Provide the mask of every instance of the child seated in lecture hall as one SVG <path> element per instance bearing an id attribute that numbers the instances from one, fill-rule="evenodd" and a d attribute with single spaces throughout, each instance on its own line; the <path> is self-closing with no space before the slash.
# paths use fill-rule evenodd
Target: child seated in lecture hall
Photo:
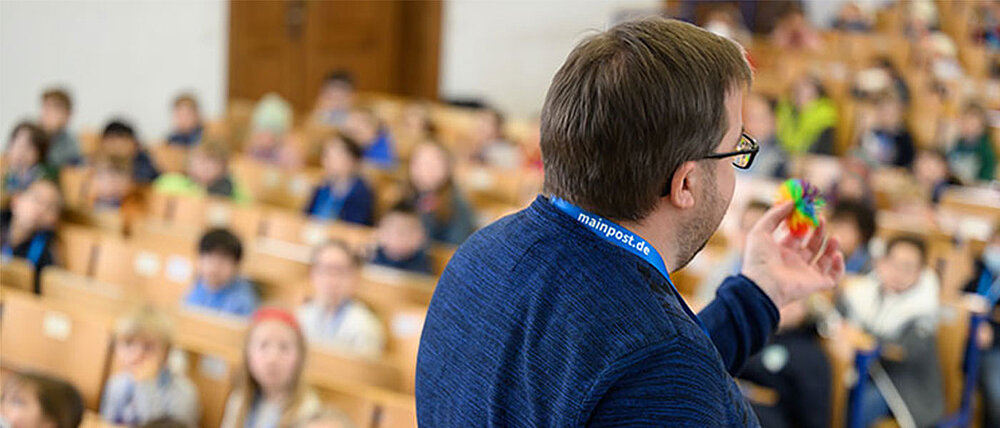
<path id="1" fill-rule="evenodd" d="M 834 129 L 837 122 L 837 109 L 835 103 L 828 97 L 819 80 L 809 75 L 805 75 L 795 80 L 790 88 L 788 97 L 778 102 L 775 113 L 776 117 L 777 137 L 785 151 L 794 155 L 808 153 L 833 154 L 834 142 Z"/>
<path id="2" fill-rule="evenodd" d="M 427 251 L 429 242 L 420 218 L 412 204 L 403 201 L 396 204 L 382 216 L 375 234 L 376 242 L 375 254 L 371 262 L 377 265 L 426 274 L 432 274 L 430 261 Z"/>
<path id="3" fill-rule="evenodd" d="M 229 150 L 223 143 L 209 140 L 191 149 L 187 162 L 187 174 L 177 173 L 167 173 L 157 179 L 153 184 L 153 189 L 158 192 L 175 195 L 192 196 L 214 195 L 229 198 L 238 203 L 248 203 L 252 200 L 249 192 L 239 184 L 229 172 Z"/>
<path id="4" fill-rule="evenodd" d="M 293 315 L 285 310 L 266 306 L 253 314 L 243 349 L 244 360 L 233 390 L 227 401 L 221 428 L 272 428 L 299 427 L 322 410 L 322 405 L 316 393 L 307 386 L 303 376 L 304 362 L 307 352 L 307 345 L 301 329 Z"/>
<path id="5" fill-rule="evenodd" d="M 437 131 L 431 116 L 431 106 L 429 102 L 410 102 L 402 108 L 398 127 L 394 129 L 394 135 L 399 143 L 400 155 L 404 158 L 408 158 L 409 150 L 416 144 L 423 141 L 436 138 Z"/>
<path id="6" fill-rule="evenodd" d="M 936 342 L 937 321 L 939 310 L 939 283 L 936 275 L 926 264 L 926 246 L 920 238 L 902 236 L 893 238 L 887 243 L 884 256 L 877 261 L 872 274 L 844 287 L 840 302 L 846 320 L 875 337 L 881 346 L 881 356 L 877 362 L 883 367 L 889 382 L 877 386 L 873 379 L 866 380 L 861 400 L 863 427 L 891 415 L 887 399 L 898 393 L 908 414 L 893 413 L 893 417 L 913 420 L 918 427 L 932 426 L 940 420 L 944 413 L 943 383 Z M 887 390 L 889 384 L 895 391 Z"/>
<path id="7" fill-rule="evenodd" d="M 874 209 L 875 205 L 875 193 L 871 185 L 873 173 L 872 168 L 863 160 L 856 157 L 842 157 L 834 165 L 836 169 L 834 180 L 826 191 L 827 202 L 829 206 L 835 206 L 839 200 L 852 200 Z"/>
<path id="8" fill-rule="evenodd" d="M 99 151 L 102 155 L 131 159 L 134 182 L 141 184 L 149 184 L 159 176 L 159 172 L 153 160 L 147 151 L 141 147 L 136 134 L 132 126 L 126 122 L 119 120 L 113 120 L 107 124 L 102 133 Z"/>
<path id="9" fill-rule="evenodd" d="M 996 148 L 989 133 L 986 110 L 983 106 L 970 103 L 964 107 L 958 121 L 958 134 L 947 154 L 952 171 L 964 182 L 997 180 L 998 176 L 997 165 L 998 167 Z"/>
<path id="10" fill-rule="evenodd" d="M 981 255 L 975 262 L 972 274 L 964 288 L 965 293 L 973 293 L 985 297 L 989 307 L 989 320 L 984 322 L 977 333 L 977 340 L 982 351 L 979 370 L 979 389 L 982 395 L 984 414 L 984 427 L 1000 426 L 1000 281 L 1000 232 L 1000 223 L 996 223 L 992 235 Z"/>
<path id="11" fill-rule="evenodd" d="M 40 295 L 40 273 L 47 266 L 55 264 L 54 250 L 55 238 L 55 231 L 60 215 L 62 201 L 57 185 L 49 180 L 44 179 L 33 182 L 24 192 L 14 196 L 9 210 L 0 211 L 0 242 L 3 258 L 14 257 L 24 258 L 35 266 L 34 292 Z"/>
<path id="12" fill-rule="evenodd" d="M 170 417 L 184 422 L 191 428 L 197 424 L 199 415 L 198 393 L 194 385 L 182 374 L 172 372 L 167 365 L 167 359 L 171 346 L 173 334 L 171 322 L 164 314 L 150 306 L 141 306 L 118 321 L 115 333 L 114 352 L 117 372 L 108 379 L 104 389 L 100 412 L 103 419 L 117 425 L 135 426 L 163 417 Z"/>
<path id="13" fill-rule="evenodd" d="M 455 184 L 452 156 L 445 147 L 437 143 L 428 141 L 419 144 L 413 149 L 408 166 L 409 197 L 420 215 L 423 224 L 430 239 L 459 246 L 475 229 L 475 215 L 473 209 L 463 196 Z"/>
<path id="14" fill-rule="evenodd" d="M 3 201 L 8 201 L 10 197 L 24 190 L 35 180 L 48 176 L 49 172 L 44 162 L 48 147 L 48 140 L 41 128 L 29 122 L 22 122 L 15 126 L 6 145 L 2 167 L 3 175 Z"/>
<path id="15" fill-rule="evenodd" d="M 871 14 L 867 13 L 856 2 L 846 2 L 839 9 L 836 16 L 831 23 L 831 27 L 840 31 L 851 32 L 866 33 L 871 31 L 873 26 Z"/>
<path id="16" fill-rule="evenodd" d="M 249 316 L 257 308 L 259 299 L 255 287 L 247 280 L 239 275 L 239 266 L 243 251 L 242 244 L 239 238 L 227 229 L 218 228 L 207 231 L 200 240 L 198 248 L 198 257 L 195 282 L 183 302 L 186 305 L 237 316 Z"/>
<path id="17" fill-rule="evenodd" d="M 7 428 L 76 428 L 81 424 L 85 408 L 82 397 L 75 387 L 65 381 L 40 373 L 12 373 L 4 376 L 0 401 L 0 426 Z"/>
<path id="18" fill-rule="evenodd" d="M 951 173 L 945 153 L 936 149 L 920 149 L 917 154 L 912 169 L 917 192 L 922 198 L 917 198 L 933 204 L 940 202 L 941 196 L 949 186 L 962 184 Z"/>
<path id="19" fill-rule="evenodd" d="M 168 144 L 189 147 L 196 145 L 202 141 L 204 128 L 197 99 L 192 94 L 184 93 L 175 98 L 173 103 L 172 116 L 172 130 L 167 139 Z"/>
<path id="20" fill-rule="evenodd" d="M 522 155 L 518 146 L 506 138 L 504 133 L 505 119 L 501 112 L 495 109 L 487 107 L 479 110 L 476 114 L 474 127 L 470 141 L 472 150 L 471 161 L 477 164 L 507 169 L 519 168 L 522 161 Z"/>
<path id="21" fill-rule="evenodd" d="M 363 147 L 363 159 L 380 169 L 389 169 L 394 167 L 396 163 L 396 157 L 393 139 L 389 132 L 388 128 L 383 125 L 372 109 L 368 108 L 355 108 L 350 112 L 341 129 L 342 133 L 355 141 Z"/>
<path id="22" fill-rule="evenodd" d="M 251 121 L 251 132 L 246 148 L 248 155 L 253 159 L 262 163 L 287 168 L 294 168 L 300 166 L 302 161 L 302 156 L 290 143 L 291 138 L 288 134 L 293 124 L 293 110 L 290 104 L 280 96 L 274 93 L 268 93 L 256 105 L 253 111 Z"/>
<path id="23" fill-rule="evenodd" d="M 89 197 L 92 208 L 96 211 L 121 211 L 129 217 L 137 217 L 141 215 L 143 210 L 143 203 L 142 196 L 133 181 L 132 166 L 128 159 L 102 155 L 97 155 L 92 162 L 93 176 L 89 189 L 90 193 Z"/>
<path id="24" fill-rule="evenodd" d="M 743 391 L 748 391 L 747 395 L 760 422 L 762 427 L 782 427 L 823 428 L 829 425 L 831 413 L 830 407 L 832 384 L 830 363 L 821 345 L 816 322 L 806 300 L 800 300 L 781 308 L 778 330 L 763 349 L 748 361 L 739 378 Z M 767 388 L 762 391 L 754 387 Z"/>
<path id="25" fill-rule="evenodd" d="M 351 138 L 344 136 L 330 136 L 323 145 L 321 161 L 325 178 L 315 189 L 312 197 L 306 208 L 306 214 L 319 218 L 337 220 L 371 226 L 374 219 L 374 196 L 370 187 L 361 176 L 360 172 L 362 153 L 361 147 Z"/>
<path id="26" fill-rule="evenodd" d="M 775 117 L 774 111 L 776 104 L 774 100 L 758 93 L 751 93 L 744 103 L 745 132 L 758 141 L 760 149 L 754 160 L 753 167 L 748 170 L 739 170 L 744 174 L 760 177 L 782 178 L 786 176 L 789 160 L 787 155 L 777 139 Z"/>
<path id="27" fill-rule="evenodd" d="M 882 95 L 876 99 L 870 110 L 862 110 L 859 114 L 859 134 L 855 154 L 874 166 L 891 166 L 908 167 L 913 163 L 915 147 L 913 139 L 906 126 L 905 119 L 905 105 L 897 98 L 891 95 Z"/>
<path id="28" fill-rule="evenodd" d="M 863 203 L 849 199 L 839 201 L 829 216 L 829 228 L 831 236 L 836 237 L 845 258 L 845 272 L 849 274 L 865 274 L 871 271 L 872 267 L 869 245 L 876 231 L 876 214 L 872 209 Z"/>
<path id="29" fill-rule="evenodd" d="M 52 88 L 43 92 L 41 100 L 40 125 L 47 135 L 50 145 L 45 161 L 49 165 L 57 168 L 67 165 L 78 164 L 82 159 L 79 141 L 68 131 L 68 125 L 72 111 L 72 99 L 66 90 L 58 88 Z"/>
<path id="30" fill-rule="evenodd" d="M 360 261 L 343 241 L 331 241 L 317 247 L 314 251 L 310 271 L 310 280 L 313 287 L 313 294 L 310 300 L 298 308 L 296 316 L 306 336 L 311 342 L 329 345 L 354 353 L 371 356 L 380 356 L 384 350 L 386 341 L 384 327 L 376 315 L 363 303 L 357 300 L 354 295 L 360 281 L 359 273 Z"/>
<path id="31" fill-rule="evenodd" d="M 314 113 L 314 120 L 319 123 L 335 127 L 342 127 L 346 121 L 354 102 L 355 85 L 353 76 L 349 72 L 342 70 L 330 72 L 325 78 L 317 99 Z"/>
<path id="32" fill-rule="evenodd" d="M 906 81 L 902 76 L 899 70 L 894 64 L 891 58 L 884 56 L 878 56 L 870 59 L 865 67 L 857 72 L 852 80 L 850 92 L 853 98 L 860 101 L 870 101 L 884 95 L 888 95 L 897 98 L 905 105 L 909 106 L 911 98 L 911 91 Z"/>

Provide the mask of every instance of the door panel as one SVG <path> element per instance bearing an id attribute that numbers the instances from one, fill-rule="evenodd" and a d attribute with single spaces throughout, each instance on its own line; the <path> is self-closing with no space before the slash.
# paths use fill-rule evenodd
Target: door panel
<path id="1" fill-rule="evenodd" d="M 301 102 L 304 95 L 297 72 L 301 69 L 302 53 L 298 43 L 291 36 L 290 25 L 298 2 L 281 0 L 270 0 L 253 2 L 235 1 L 230 3 L 229 98 L 256 99 L 268 92 L 276 91 L 295 105 Z"/>
<path id="2" fill-rule="evenodd" d="M 310 110 L 325 75 L 333 70 L 346 69 L 354 74 L 359 90 L 387 92 L 432 99 L 436 98 L 441 19 L 441 6 L 439 2 L 408 1 L 328 1 L 271 0 L 267 1 L 230 1 L 229 99 L 256 99 L 270 91 L 278 92 L 292 103 L 300 113 Z"/>

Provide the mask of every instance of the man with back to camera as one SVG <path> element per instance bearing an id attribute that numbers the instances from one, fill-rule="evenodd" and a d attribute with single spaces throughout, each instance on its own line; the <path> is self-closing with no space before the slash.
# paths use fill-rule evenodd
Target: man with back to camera
<path id="1" fill-rule="evenodd" d="M 792 210 L 790 202 L 771 208 L 748 233 L 741 275 L 726 278 L 711 304 L 695 316 L 670 282 L 669 273 L 686 265 L 718 227 L 734 191 L 734 167 L 749 168 L 758 147 L 742 130 L 741 102 L 752 76 L 738 44 L 683 22 L 654 18 L 624 23 L 588 38 L 575 47 L 553 79 L 542 111 L 541 128 L 545 177 L 544 192 L 526 209 L 498 221 L 474 235 L 456 252 L 440 280 L 429 307 L 419 349 L 416 380 L 417 422 L 427 427 L 478 426 L 759 426 L 731 376 L 764 344 L 778 323 L 778 307 L 816 291 L 832 288 L 843 273 L 843 258 L 833 237 L 823 246 L 823 226 L 803 239 L 774 237 L 774 232 Z"/>

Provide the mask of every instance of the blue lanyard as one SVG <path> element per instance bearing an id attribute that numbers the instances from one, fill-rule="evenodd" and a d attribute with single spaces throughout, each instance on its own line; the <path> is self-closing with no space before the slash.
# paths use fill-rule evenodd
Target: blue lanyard
<path id="1" fill-rule="evenodd" d="M 596 235 L 610 243 L 626 250 L 644 260 L 658 270 L 667 282 L 687 315 L 709 336 L 709 332 L 700 319 L 696 316 L 683 299 L 672 282 L 662 257 L 654 247 L 641 237 L 623 227 L 600 216 L 587 212 L 563 199 L 553 196 L 550 201 L 559 209 L 586 227 Z"/>

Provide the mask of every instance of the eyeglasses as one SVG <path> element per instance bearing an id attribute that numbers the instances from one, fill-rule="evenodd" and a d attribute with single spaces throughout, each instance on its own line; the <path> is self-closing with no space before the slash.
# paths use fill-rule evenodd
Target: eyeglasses
<path id="1" fill-rule="evenodd" d="M 741 134 L 741 138 L 736 147 L 736 151 L 721 153 L 715 153 L 705 156 L 704 159 L 718 159 L 736 156 L 732 164 L 739 169 L 749 169 L 752 164 L 755 157 L 759 150 L 759 146 L 756 140 L 744 132 Z"/>
<path id="2" fill-rule="evenodd" d="M 756 140 L 745 132 L 743 132 L 735 150 L 731 152 L 715 153 L 705 156 L 701 159 L 721 159 L 736 156 L 732 163 L 737 168 L 746 170 L 750 168 L 754 160 L 756 155 L 759 151 L 759 146 Z M 670 181 L 668 180 L 661 194 L 661 198 L 670 194 Z"/>

